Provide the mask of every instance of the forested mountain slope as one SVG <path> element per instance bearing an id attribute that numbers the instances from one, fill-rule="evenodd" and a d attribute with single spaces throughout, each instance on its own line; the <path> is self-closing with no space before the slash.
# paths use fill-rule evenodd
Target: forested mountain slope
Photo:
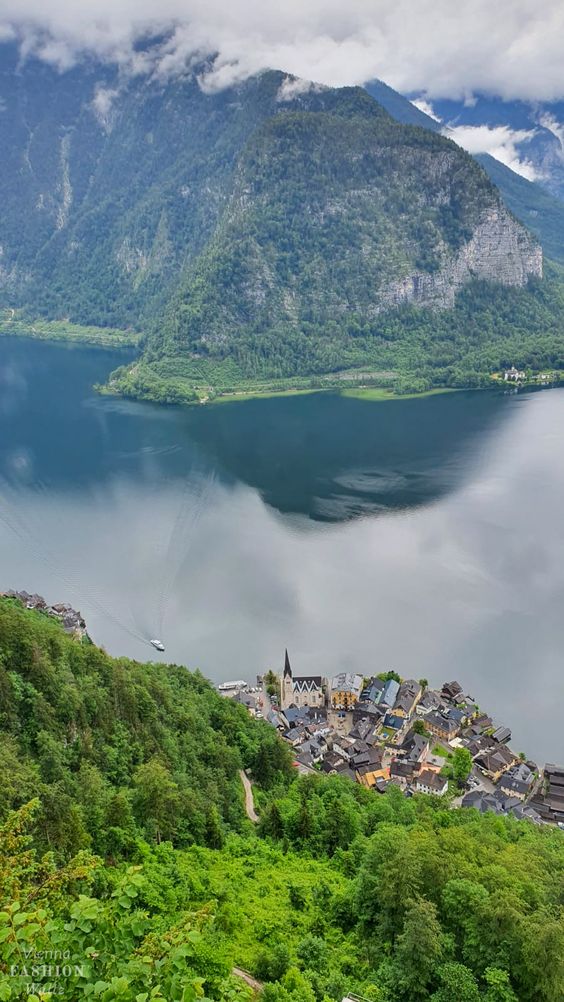
<path id="1" fill-rule="evenodd" d="M 468 384 L 487 376 L 486 360 L 470 361 L 481 348 L 465 328 L 467 310 L 457 308 L 461 295 L 473 303 L 477 328 L 511 343 L 511 362 L 530 363 L 540 336 L 548 363 L 557 364 L 562 323 L 556 272 L 544 282 L 541 247 L 507 209 L 494 186 L 472 158 L 443 136 L 395 121 L 363 88 L 324 88 L 271 71 L 214 94 L 202 90 L 198 66 L 176 77 L 157 72 L 127 76 L 114 67 L 87 60 L 62 73 L 34 58 L 21 59 L 15 45 L 0 44 L 0 193 L 4 208 L 0 222 L 0 301 L 5 319 L 44 316 L 76 323 L 133 327 L 145 333 L 143 362 L 112 380 L 113 390 L 164 399 L 190 399 L 196 384 L 209 396 L 219 384 L 315 377 L 362 366 L 398 384 L 457 382 L 465 372 Z M 505 362 L 505 343 L 492 349 L 494 368 Z M 454 353 L 440 341 L 443 328 Z"/>
<path id="2" fill-rule="evenodd" d="M 547 256 L 564 264 L 564 203 L 537 182 L 530 181 L 516 173 L 489 154 L 478 154 L 476 158 L 501 193 L 505 203 L 519 220 L 538 237 Z M 381 81 L 376 80 L 366 85 L 367 91 L 397 120 L 405 124 L 417 125 L 430 131 L 439 132 L 444 128 L 444 123 L 423 112 L 405 97 Z"/>
<path id="3" fill-rule="evenodd" d="M 0 600 L 0 747 L 3 780 L 0 813 L 0 996 L 6 1000 L 52 995 L 70 1002 L 91 998 L 109 1002 L 250 999 L 252 993 L 231 970 L 243 966 L 264 983 L 263 1002 L 339 1002 L 348 990 L 375 1002 L 554 1002 L 564 992 L 563 833 L 508 819 L 446 808 L 433 797 L 405 798 L 399 789 L 381 796 L 339 777 L 296 777 L 288 761 L 287 749 L 265 723 L 250 720 L 243 708 L 219 697 L 201 676 L 173 666 L 135 664 L 68 637 L 56 623 L 9 600 Z M 251 768 L 260 820 L 256 828 L 245 818 L 236 769 L 244 763 Z"/>

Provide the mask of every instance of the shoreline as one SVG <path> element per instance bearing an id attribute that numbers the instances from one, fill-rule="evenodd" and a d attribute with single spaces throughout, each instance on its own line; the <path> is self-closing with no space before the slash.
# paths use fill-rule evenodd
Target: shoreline
<path id="1" fill-rule="evenodd" d="M 67 344 L 72 346 L 79 345 L 109 349 L 137 348 L 143 335 L 137 332 L 124 330 L 116 328 L 103 328 L 92 325 L 81 325 L 63 321 L 54 321 L 38 320 L 28 323 L 16 318 L 4 319 L 0 318 L 0 338 L 13 337 L 23 340 L 40 341 L 61 345 Z"/>
<path id="2" fill-rule="evenodd" d="M 99 394 L 166 406 L 193 407 L 318 394 L 327 394 L 374 403 L 418 399 L 447 394 L 490 390 L 507 395 L 561 387 L 564 383 L 563 373 L 555 373 L 550 381 L 541 379 L 538 373 L 525 381 L 512 383 L 502 380 L 499 372 L 491 373 L 489 386 L 435 386 L 425 390 L 398 392 L 391 386 L 363 384 L 354 378 L 355 370 L 344 370 L 340 373 L 317 377 L 297 376 L 295 385 L 278 388 L 272 384 L 263 387 L 251 384 L 238 390 L 216 391 L 211 385 L 183 385 L 182 376 L 176 380 L 155 376 L 155 382 L 166 393 L 166 386 L 175 390 L 178 399 L 159 398 L 159 393 L 129 393 L 119 390 L 119 380 L 95 385 L 94 390 Z M 74 324 L 66 321 L 34 321 L 35 326 L 13 317 L 3 320 L 0 314 L 0 339 L 12 337 L 61 345 L 90 347 L 117 351 L 138 348 L 142 337 L 139 332 Z M 327 379 L 327 385 L 298 385 L 314 378 L 322 382 Z M 188 394 L 193 394 L 196 398 L 191 400 Z M 136 363 L 143 362 L 140 356 Z"/>

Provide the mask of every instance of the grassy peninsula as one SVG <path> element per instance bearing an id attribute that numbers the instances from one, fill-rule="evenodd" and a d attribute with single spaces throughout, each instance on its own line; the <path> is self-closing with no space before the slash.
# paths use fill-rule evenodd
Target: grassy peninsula
<path id="1" fill-rule="evenodd" d="M 68 320 L 49 320 L 42 318 L 29 318 L 14 309 L 0 310 L 0 336 L 20 336 L 42 340 L 80 343 L 108 348 L 134 347 L 140 343 L 141 335 L 135 331 L 73 323 Z"/>

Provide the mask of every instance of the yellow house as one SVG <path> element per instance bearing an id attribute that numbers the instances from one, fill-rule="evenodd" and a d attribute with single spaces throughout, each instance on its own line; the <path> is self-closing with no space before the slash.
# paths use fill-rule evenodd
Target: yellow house
<path id="1" fill-rule="evenodd" d="M 331 705 L 334 710 L 348 710 L 353 708 L 358 701 L 360 697 L 363 685 L 363 675 L 347 672 L 342 672 L 335 676 L 331 679 L 330 692 Z"/>
<path id="2" fill-rule="evenodd" d="M 377 779 L 381 778 L 387 781 L 390 777 L 390 769 L 376 763 L 370 763 L 360 767 L 355 770 L 357 782 L 367 788 L 372 788 L 375 784 Z"/>

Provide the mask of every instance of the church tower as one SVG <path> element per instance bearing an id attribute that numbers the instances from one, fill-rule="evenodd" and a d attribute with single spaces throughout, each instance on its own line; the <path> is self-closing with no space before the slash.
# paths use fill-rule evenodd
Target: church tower
<path id="1" fill-rule="evenodd" d="M 293 700 L 293 682 L 292 671 L 287 650 L 286 648 L 282 684 L 282 691 L 281 695 L 282 699 L 282 709 L 286 708 L 292 704 Z"/>

